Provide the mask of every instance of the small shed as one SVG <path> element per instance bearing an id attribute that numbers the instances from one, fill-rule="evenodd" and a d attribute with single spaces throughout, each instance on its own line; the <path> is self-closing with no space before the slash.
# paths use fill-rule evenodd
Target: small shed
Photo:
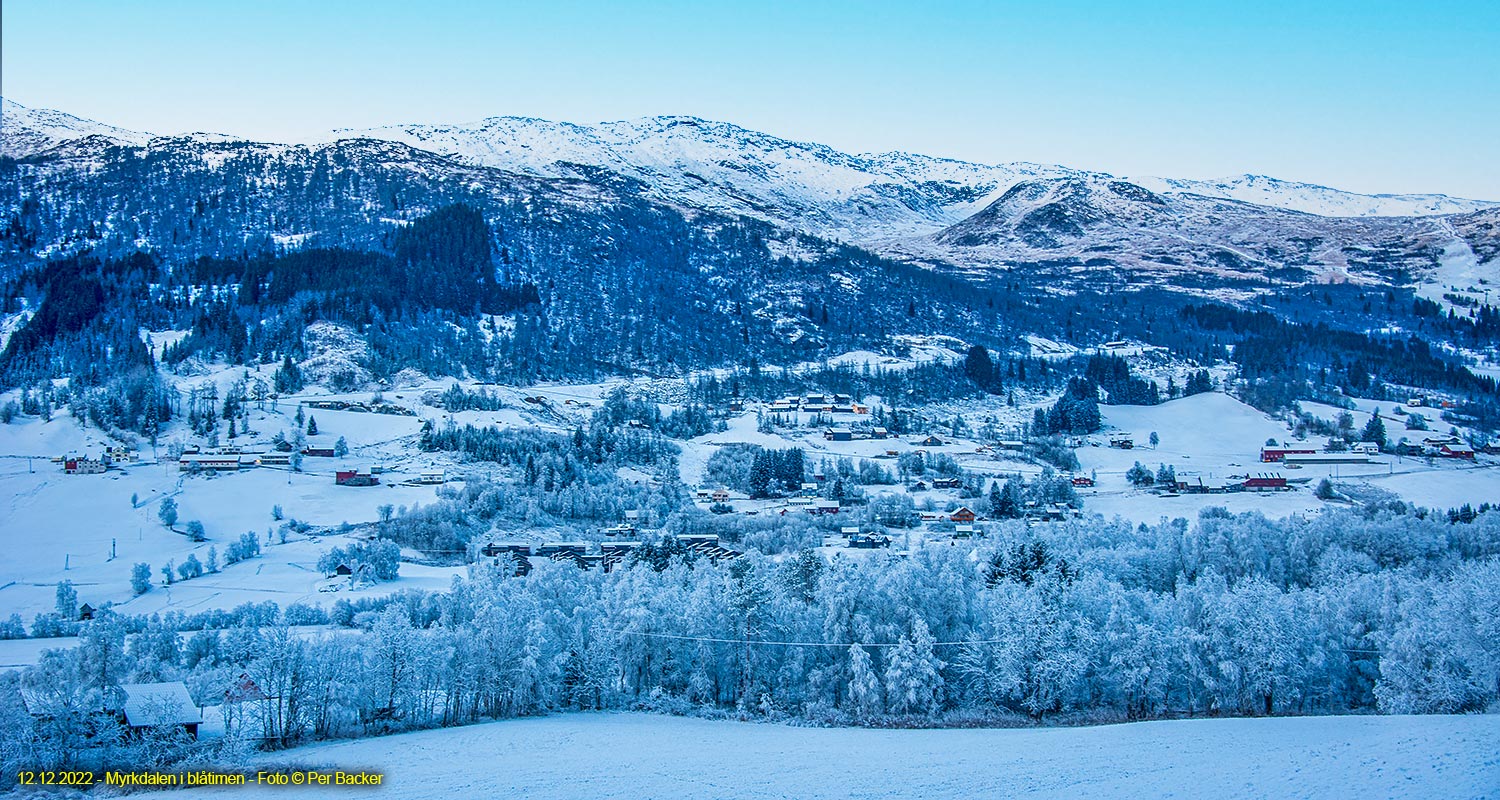
<path id="1" fill-rule="evenodd" d="M 125 697 L 123 712 L 126 724 L 131 730 L 168 726 L 181 726 L 191 735 L 196 737 L 202 718 L 201 710 L 193 701 L 184 682 L 177 681 L 160 683 L 126 684 L 119 686 Z"/>

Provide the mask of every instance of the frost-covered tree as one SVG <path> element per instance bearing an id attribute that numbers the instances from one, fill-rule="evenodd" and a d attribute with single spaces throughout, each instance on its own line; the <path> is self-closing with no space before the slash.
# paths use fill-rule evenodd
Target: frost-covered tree
<path id="1" fill-rule="evenodd" d="M 64 619 L 71 620 L 78 619 L 78 595 L 71 581 L 65 580 L 58 583 L 56 587 L 55 605 L 56 613 Z"/>
<path id="2" fill-rule="evenodd" d="M 941 707 L 944 684 L 940 671 L 945 666 L 933 653 L 934 640 L 925 621 L 919 617 L 914 621 L 910 635 L 903 635 L 895 648 L 889 650 L 884 676 L 884 683 L 889 710 L 899 714 L 929 714 Z"/>
<path id="3" fill-rule="evenodd" d="M 881 713 L 883 704 L 880 682 L 865 648 L 858 644 L 852 644 L 848 651 L 850 677 L 846 695 L 849 712 L 861 717 L 870 717 Z"/>
<path id="4" fill-rule="evenodd" d="M 168 528 L 172 528 L 178 520 L 178 511 L 177 504 L 173 498 L 169 497 L 163 499 L 159 507 L 158 516 L 163 525 Z"/>
<path id="5" fill-rule="evenodd" d="M 134 594 L 139 595 L 143 594 L 151 589 L 151 569 L 148 563 L 135 563 L 132 568 L 130 583 Z"/>

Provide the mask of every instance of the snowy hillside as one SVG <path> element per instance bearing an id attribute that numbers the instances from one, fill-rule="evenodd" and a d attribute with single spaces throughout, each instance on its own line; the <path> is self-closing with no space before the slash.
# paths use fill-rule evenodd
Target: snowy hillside
<path id="1" fill-rule="evenodd" d="M 570 714 L 297 749 L 260 762 L 332 769 L 378 768 L 385 772 L 380 796 L 389 799 L 504 795 L 531 798 L 874 798 L 1215 798 L 1479 798 L 1500 787 L 1500 768 L 1492 754 L 1500 716 L 1374 717 L 1189 720 L 1092 727 L 1001 730 L 894 730 L 813 728 L 629 714 Z M 350 797 L 348 787 L 299 788 L 298 797 Z M 224 789 L 175 791 L 170 797 L 219 797 Z M 257 794 L 283 796 L 286 788 L 261 788 Z"/>

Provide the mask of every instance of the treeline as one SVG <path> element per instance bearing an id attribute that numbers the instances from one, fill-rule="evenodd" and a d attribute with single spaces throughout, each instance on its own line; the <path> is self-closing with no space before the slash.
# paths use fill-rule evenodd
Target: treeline
<path id="1" fill-rule="evenodd" d="M 1500 596 L 1500 518 L 1490 511 L 1458 524 L 1401 507 L 1343 511 L 1277 521 L 1209 509 L 1198 519 L 1139 526 L 1096 519 L 1032 528 L 1012 523 L 974 547 L 921 547 L 908 556 L 823 560 L 809 551 L 778 562 L 753 554 L 718 566 L 668 553 L 607 573 L 542 562 L 525 579 L 483 563 L 445 594 L 407 593 L 376 611 L 342 617 L 364 635 L 303 639 L 286 628 L 290 614 L 226 631 L 206 630 L 186 637 L 159 621 L 131 627 L 112 613 L 84 625 L 79 648 L 45 653 L 37 666 L 0 677 L 1 755 L 52 769 L 125 756 L 87 738 L 92 710 L 119 682 L 185 679 L 200 703 L 219 700 L 241 673 L 249 676 L 271 699 L 232 708 L 226 744 L 177 742 L 162 759 L 212 758 L 213 747 L 283 747 L 318 738 L 357 736 L 572 709 L 728 710 L 746 717 L 795 718 L 836 724 L 939 725 L 1015 718 L 1100 721 L 1201 715 L 1447 713 L 1483 710 L 1500 699 L 1500 641 L 1490 634 Z M 20 709 L 22 686 L 48 711 L 40 723 Z"/>
<path id="2" fill-rule="evenodd" d="M 1234 345 L 1231 358 L 1246 385 L 1245 398 L 1265 410 L 1286 410 L 1294 400 L 1333 386 L 1346 395 L 1396 401 L 1405 400 L 1410 390 L 1394 390 L 1392 385 L 1450 392 L 1467 398 L 1459 410 L 1487 429 L 1500 425 L 1500 404 L 1495 403 L 1496 384 L 1493 378 L 1473 373 L 1455 357 L 1443 353 L 1416 335 L 1377 335 L 1337 328 L 1321 321 L 1314 324 L 1291 323 L 1266 310 L 1249 311 L 1216 304 L 1184 306 L 1180 316 L 1203 330 L 1225 333 Z"/>

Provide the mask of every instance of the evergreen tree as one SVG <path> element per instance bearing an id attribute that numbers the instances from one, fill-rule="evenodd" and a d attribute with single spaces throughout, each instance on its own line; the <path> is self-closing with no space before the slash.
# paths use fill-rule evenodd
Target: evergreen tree
<path id="1" fill-rule="evenodd" d="M 964 368 L 965 374 L 974 384 L 984 391 L 992 393 L 999 393 L 1000 389 L 995 373 L 993 361 L 987 349 L 980 345 L 973 345 L 967 352 Z"/>
<path id="2" fill-rule="evenodd" d="M 305 386 L 302 374 L 290 355 L 285 355 L 281 365 L 273 375 L 272 383 L 277 394 L 291 394 L 301 391 Z M 298 424 L 301 425 L 301 412 L 299 403 Z"/>

